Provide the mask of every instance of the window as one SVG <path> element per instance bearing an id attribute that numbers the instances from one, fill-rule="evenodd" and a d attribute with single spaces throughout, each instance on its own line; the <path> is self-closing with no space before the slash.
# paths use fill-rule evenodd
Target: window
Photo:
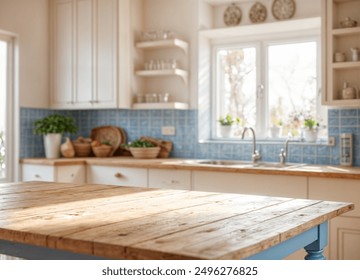
<path id="1" fill-rule="evenodd" d="M 14 129 L 8 129 L 13 126 L 14 113 L 13 107 L 14 109 L 13 72 L 14 55 L 13 46 L 13 38 L 11 37 L 0 34 L 0 182 L 12 181 L 14 177 L 14 168 L 10 168 L 14 161 L 13 151 L 14 145 Z"/>
<path id="2" fill-rule="evenodd" d="M 5 139 L 6 111 L 6 95 L 7 81 L 6 76 L 7 62 L 6 64 L 7 58 L 7 46 L 6 42 L 0 40 L 0 180 L 5 179 Z"/>
<path id="3" fill-rule="evenodd" d="M 319 93 L 320 75 L 319 71 L 320 67 L 319 41 L 317 37 L 292 38 L 288 37 L 270 41 L 256 41 L 252 43 L 239 43 L 228 45 L 217 45 L 213 47 L 214 67 L 213 75 L 214 75 L 213 113 L 217 118 L 229 114 L 234 118 L 240 118 L 240 126 L 232 135 L 233 137 L 240 136 L 241 126 L 250 126 L 256 129 L 257 135 L 262 138 L 301 137 L 301 127 L 303 119 L 312 116 L 323 123 L 326 121 L 320 106 L 321 98 Z M 213 137 L 217 138 L 222 137 L 218 126 L 213 129 Z M 278 136 L 273 133 L 272 127 L 278 127 Z"/>

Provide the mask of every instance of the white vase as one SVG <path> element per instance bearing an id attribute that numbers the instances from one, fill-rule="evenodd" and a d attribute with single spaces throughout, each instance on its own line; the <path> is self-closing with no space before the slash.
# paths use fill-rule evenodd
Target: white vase
<path id="1" fill-rule="evenodd" d="M 228 138 L 232 136 L 233 132 L 233 126 L 220 125 L 220 135 L 225 138 Z"/>
<path id="2" fill-rule="evenodd" d="M 51 159 L 60 157 L 60 150 L 62 134 L 47 134 L 43 136 L 44 141 L 44 145 L 46 158 Z"/>
<path id="3" fill-rule="evenodd" d="M 318 133 L 318 130 L 316 129 L 305 129 L 304 132 L 305 141 L 308 142 L 312 142 L 310 143 L 316 142 Z"/>

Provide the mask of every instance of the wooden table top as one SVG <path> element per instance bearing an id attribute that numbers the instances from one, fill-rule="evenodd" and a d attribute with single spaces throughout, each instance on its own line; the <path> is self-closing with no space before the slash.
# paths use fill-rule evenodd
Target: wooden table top
<path id="1" fill-rule="evenodd" d="M 0 239 L 87 254 L 114 259 L 242 259 L 287 240 L 313 227 L 353 209 L 355 205 L 348 203 L 244 195 L 158 189 L 120 187 L 99 185 L 85 185 L 39 182 L 0 184 Z"/>

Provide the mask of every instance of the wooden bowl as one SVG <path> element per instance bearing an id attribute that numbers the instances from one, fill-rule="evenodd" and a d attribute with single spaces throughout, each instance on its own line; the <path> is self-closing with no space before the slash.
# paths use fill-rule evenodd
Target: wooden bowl
<path id="1" fill-rule="evenodd" d="M 160 151 L 160 147 L 156 147 L 140 148 L 130 147 L 129 149 L 134 158 L 145 159 L 157 158 L 157 155 L 158 157 Z"/>
<path id="2" fill-rule="evenodd" d="M 98 146 L 92 147 L 92 150 L 96 157 L 107 157 L 111 156 L 113 149 L 113 147 L 108 145 L 100 145 L 102 146 Z"/>
<path id="3" fill-rule="evenodd" d="M 92 150 L 91 148 L 91 144 L 89 143 L 79 143 L 73 142 L 73 144 L 75 151 L 76 156 L 81 157 L 85 157 L 90 156 Z"/>

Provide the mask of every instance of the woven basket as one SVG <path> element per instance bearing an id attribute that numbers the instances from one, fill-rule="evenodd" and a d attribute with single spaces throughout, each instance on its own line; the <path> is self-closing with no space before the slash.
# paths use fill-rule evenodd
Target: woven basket
<path id="1" fill-rule="evenodd" d="M 109 157 L 111 154 L 113 150 L 113 147 L 108 145 L 100 145 L 102 146 L 98 146 L 92 147 L 92 150 L 96 157 Z"/>
<path id="2" fill-rule="evenodd" d="M 160 147 L 141 148 L 137 148 L 131 147 L 129 149 L 134 158 L 139 158 L 146 159 L 155 158 L 159 155 L 160 149 Z"/>
<path id="3" fill-rule="evenodd" d="M 76 156 L 81 157 L 85 157 L 90 156 L 91 152 L 92 152 L 91 145 L 90 143 L 79 143 L 73 142 L 73 144 L 75 151 Z"/>

